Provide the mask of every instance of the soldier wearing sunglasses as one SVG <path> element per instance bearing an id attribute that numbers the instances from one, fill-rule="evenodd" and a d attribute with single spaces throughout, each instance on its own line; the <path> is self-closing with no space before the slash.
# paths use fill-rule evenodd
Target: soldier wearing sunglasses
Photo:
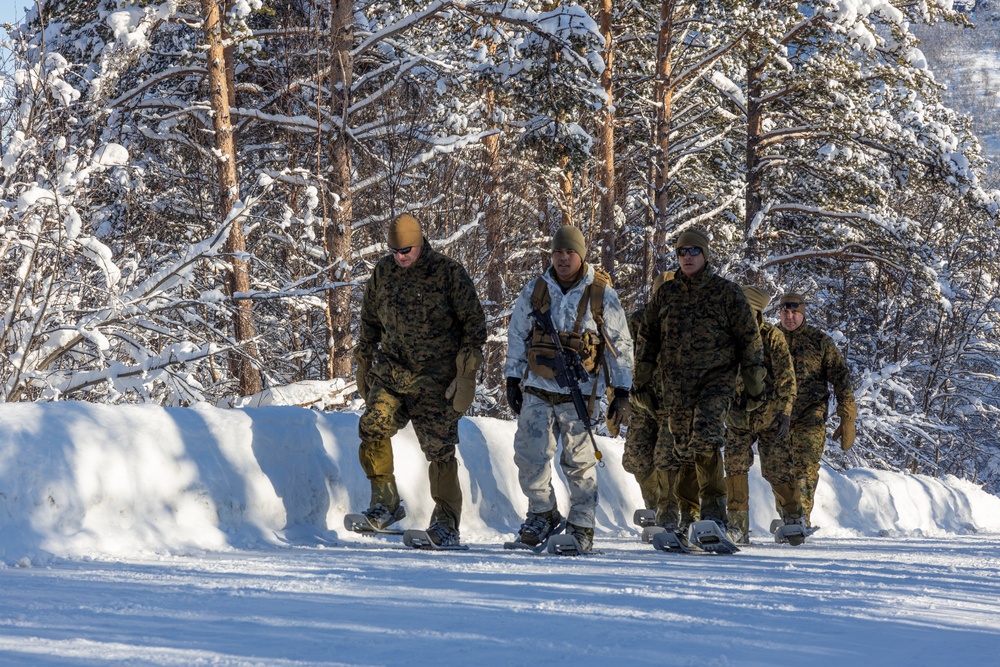
<path id="1" fill-rule="evenodd" d="M 477 371 L 482 364 L 487 332 L 484 313 L 473 283 L 460 263 L 434 250 L 423 234 L 418 220 L 405 213 L 391 223 L 388 233 L 389 254 L 379 260 L 365 286 L 360 319 L 360 334 L 355 350 L 358 390 L 367 407 L 359 422 L 359 458 L 371 486 L 370 506 L 364 513 L 375 529 L 383 529 L 405 516 L 395 480 L 391 437 L 410 420 L 429 465 L 430 492 L 435 504 L 427 534 L 440 546 L 458 546 L 462 499 L 456 455 L 459 419 L 474 401 Z"/>
<path id="2" fill-rule="evenodd" d="M 832 438 L 841 440 L 841 450 L 849 450 L 853 445 L 856 433 L 855 424 L 857 410 L 849 368 L 832 338 L 824 332 L 805 322 L 806 300 L 800 293 L 786 293 L 780 299 L 780 327 L 786 339 L 794 363 L 797 393 L 792 409 L 790 431 L 793 467 L 801 489 L 806 526 L 811 526 L 810 518 L 819 476 L 820 464 L 825 445 L 830 394 L 828 386 L 832 384 L 837 401 L 837 413 L 841 421 Z"/>
<path id="3" fill-rule="evenodd" d="M 635 402 L 656 413 L 660 427 L 655 452 L 657 469 L 667 465 L 669 451 L 696 471 L 699 498 L 678 499 L 682 504 L 693 503 L 700 507 L 701 519 L 713 519 L 725 531 L 727 518 L 726 491 L 723 470 L 722 448 L 725 440 L 725 420 L 734 403 L 737 374 L 741 376 L 751 401 L 763 400 L 765 370 L 762 357 L 762 341 L 754 313 L 739 285 L 720 276 L 711 265 L 710 243 L 706 232 L 693 229 L 680 234 L 675 246 L 680 271 L 657 291 L 648 307 L 641 327 L 633 391 Z M 663 525 L 681 534 L 685 526 Z"/>

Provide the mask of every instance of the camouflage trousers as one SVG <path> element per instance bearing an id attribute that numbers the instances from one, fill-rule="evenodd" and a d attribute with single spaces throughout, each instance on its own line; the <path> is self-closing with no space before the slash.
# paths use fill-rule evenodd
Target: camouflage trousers
<path id="1" fill-rule="evenodd" d="M 761 463 L 762 476 L 771 486 L 779 510 L 783 518 L 789 516 L 796 518 L 803 515 L 799 485 L 793 469 L 790 436 L 779 440 L 773 437 L 771 425 L 776 413 L 770 409 L 762 409 L 749 413 L 732 414 L 728 422 L 724 459 L 729 511 L 749 511 L 749 489 L 747 477 L 754 460 L 753 442 L 757 442 Z"/>
<path id="2" fill-rule="evenodd" d="M 639 485 L 645 508 L 657 510 L 657 516 L 675 516 L 679 510 L 677 487 L 681 470 L 681 463 L 671 445 L 660 452 L 662 466 L 657 466 L 656 455 L 658 451 L 656 445 L 660 431 L 660 425 L 656 416 L 637 406 L 633 411 L 627 433 L 622 461 L 623 469 L 633 474 Z M 694 494 L 697 495 L 697 483 L 691 466 L 691 475 L 682 477 L 689 481 L 689 485 L 685 486 L 690 495 L 690 479 L 694 480 Z M 692 509 L 688 507 L 684 510 L 690 514 Z"/>
<path id="3" fill-rule="evenodd" d="M 826 408 L 818 408 L 797 416 L 791 423 L 790 436 L 793 467 L 794 474 L 797 479 L 801 493 L 803 510 L 808 524 L 814 504 L 815 493 L 817 488 L 822 456 L 824 452 L 826 439 Z"/>
<path id="4" fill-rule="evenodd" d="M 726 521 L 726 488 L 721 450 L 725 442 L 725 423 L 731 401 L 728 396 L 708 396 L 695 406 L 658 412 L 660 427 L 656 445 L 655 462 L 658 469 L 677 469 L 679 476 L 674 485 L 681 513 L 689 512 L 693 515 L 700 514 L 701 518 L 714 518 Z M 692 493 L 696 485 L 697 497 Z"/>
<path id="5" fill-rule="evenodd" d="M 528 512 L 542 513 L 556 508 L 557 503 L 553 486 L 551 462 L 561 441 L 562 449 L 559 462 L 569 487 L 570 505 L 567 520 L 574 525 L 587 528 L 594 528 L 598 493 L 595 453 L 584 424 L 579 420 L 572 402 L 553 404 L 531 393 L 525 393 L 514 437 L 514 460 L 517 467 L 520 486 L 528 501 Z"/>
<path id="6" fill-rule="evenodd" d="M 450 399 L 446 399 L 444 395 L 451 378 L 438 378 L 428 375 L 415 385 L 412 392 L 397 393 L 389 389 L 376 379 L 366 397 L 366 409 L 359 422 L 359 460 L 372 485 L 395 485 L 394 466 L 391 439 L 408 422 L 412 422 L 421 449 L 430 464 L 428 472 L 431 494 L 436 506 L 430 523 L 442 522 L 458 531 L 462 508 L 462 496 L 458 473 L 458 462 L 455 455 L 458 442 L 458 423 L 462 415 L 454 410 Z"/>

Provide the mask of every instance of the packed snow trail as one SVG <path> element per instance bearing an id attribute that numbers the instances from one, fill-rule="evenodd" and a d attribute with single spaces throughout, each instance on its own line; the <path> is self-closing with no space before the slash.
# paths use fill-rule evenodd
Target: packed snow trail
<path id="1" fill-rule="evenodd" d="M 792 649 L 798 665 L 878 665 L 991 664 L 1000 639 L 1000 535 L 953 538 L 816 538 L 799 548 L 769 544 L 748 547 L 732 557 L 706 557 L 661 553 L 633 538 L 608 538 L 600 542 L 604 555 L 570 558 L 506 551 L 498 544 L 473 543 L 468 552 L 422 552 L 402 547 L 401 538 L 357 537 L 329 547 L 295 547 L 130 559 L 59 562 L 44 568 L 0 569 L 0 664 L 65 665 L 341 665 L 548 664 L 775 665 Z"/>
<path id="2" fill-rule="evenodd" d="M 289 407 L 167 409 L 151 406 L 103 406 L 64 402 L 0 406 L 0 665 L 311 665 L 574 664 L 770 665 L 791 659 L 810 665 L 992 664 L 1000 632 L 1000 499 L 965 481 L 860 469 L 841 474 L 824 468 L 813 518 L 823 529 L 800 547 L 774 544 L 767 528 L 775 512 L 759 470 L 751 470 L 751 526 L 756 544 L 726 557 L 662 553 L 642 542 L 630 519 L 641 498 L 633 478 L 620 468 L 621 440 L 599 439 L 609 465 L 601 470 L 595 546 L 604 553 L 580 559 L 505 550 L 527 510 L 511 455 L 514 424 L 491 418 L 462 419 L 459 452 L 465 505 L 461 532 L 469 551 L 427 552 L 406 548 L 399 536 L 362 536 L 343 529 L 343 516 L 366 506 L 369 487 L 357 462 L 357 413 L 327 413 Z M 423 528 L 431 511 L 424 460 L 409 427 L 394 438 L 397 475 L 408 514 L 401 528 Z M 567 508 L 566 489 L 556 477 L 558 503 Z"/>

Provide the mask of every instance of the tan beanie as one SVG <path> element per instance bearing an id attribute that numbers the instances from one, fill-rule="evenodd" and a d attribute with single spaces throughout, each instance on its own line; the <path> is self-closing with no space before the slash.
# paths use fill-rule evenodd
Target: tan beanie
<path id="1" fill-rule="evenodd" d="M 582 259 L 586 259 L 586 254 L 587 248 L 585 240 L 580 229 L 572 225 L 562 225 L 552 237 L 551 246 L 551 251 L 562 250 L 574 250 Z"/>
<path id="2" fill-rule="evenodd" d="M 389 226 L 387 243 L 389 247 L 397 249 L 415 246 L 421 246 L 423 243 L 423 237 L 420 225 L 416 218 L 409 214 L 404 213 L 395 219 Z"/>
<path id="3" fill-rule="evenodd" d="M 710 259 L 710 242 L 707 233 L 699 229 L 689 229 L 679 236 L 675 245 L 675 249 L 683 247 L 693 246 L 700 247 L 706 258 L 707 263 Z"/>
<path id="4" fill-rule="evenodd" d="M 772 299 L 764 291 L 752 286 L 743 286 L 743 292 L 751 306 L 756 311 L 760 311 L 761 312 L 766 309 Z"/>
<path id="5" fill-rule="evenodd" d="M 654 295 L 658 289 L 666 282 L 673 280 L 675 276 L 675 271 L 665 271 L 654 278 L 652 285 L 652 290 Z"/>
<path id="6" fill-rule="evenodd" d="M 783 305 L 787 303 L 796 303 L 801 304 L 793 310 L 803 313 L 805 313 L 805 309 L 806 301 L 805 297 L 800 294 L 792 292 L 789 292 L 782 295 L 778 304 Z"/>

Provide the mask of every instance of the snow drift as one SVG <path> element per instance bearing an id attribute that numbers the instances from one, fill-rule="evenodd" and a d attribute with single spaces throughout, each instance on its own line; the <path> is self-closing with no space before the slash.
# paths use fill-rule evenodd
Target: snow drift
<path id="1" fill-rule="evenodd" d="M 64 403 L 0 404 L 0 562 L 23 565 L 45 563 L 55 557 L 136 556 L 158 553 L 176 554 L 283 544 L 328 544 L 338 539 L 344 514 L 367 506 L 369 486 L 357 461 L 357 412 L 322 412 L 296 407 L 221 409 L 199 404 L 192 409 Z M 860 469 L 841 474 L 824 467 L 812 520 L 826 536 L 878 535 L 927 536 L 976 531 L 1000 532 L 1000 500 L 967 481 Z M 516 530 L 526 509 L 512 458 L 513 423 L 489 418 L 464 418 L 460 425 L 461 480 L 465 497 L 462 532 L 466 542 L 500 542 Z M 599 471 L 601 499 L 597 516 L 597 538 L 632 533 L 631 513 L 641 502 L 637 484 L 620 466 L 623 440 L 603 438 L 599 440 L 608 465 Z M 409 426 L 393 439 L 398 483 L 409 513 L 403 527 L 424 527 L 432 509 L 426 479 L 427 466 Z M 751 475 L 752 529 L 759 540 L 775 514 L 768 489 L 756 466 Z M 565 487 L 556 485 L 561 507 L 569 506 Z"/>

